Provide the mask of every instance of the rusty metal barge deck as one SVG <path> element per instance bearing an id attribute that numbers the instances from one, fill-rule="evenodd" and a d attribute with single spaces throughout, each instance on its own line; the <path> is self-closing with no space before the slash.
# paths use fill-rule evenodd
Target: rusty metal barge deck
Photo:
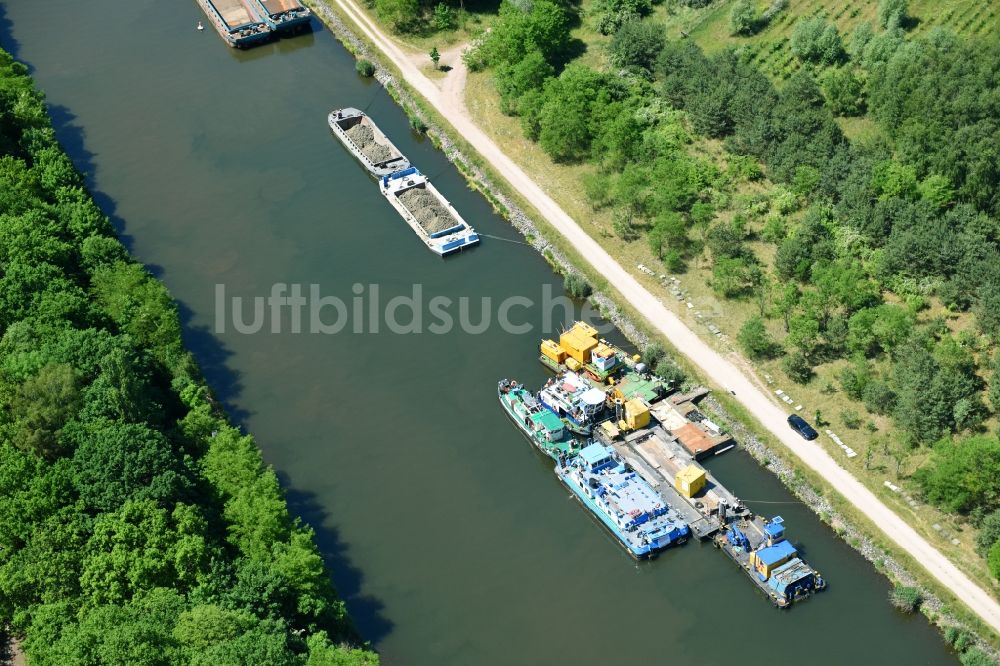
<path id="1" fill-rule="evenodd" d="M 249 1 L 239 0 L 196 0 L 206 14 L 213 26 L 226 43 L 233 47 L 244 48 L 264 42 L 272 38 L 272 30 L 260 17 Z"/>
<path id="2" fill-rule="evenodd" d="M 304 6 L 297 0 L 250 0 L 258 11 L 260 16 L 272 30 L 282 33 L 292 33 L 307 29 L 310 22 L 311 10 Z"/>

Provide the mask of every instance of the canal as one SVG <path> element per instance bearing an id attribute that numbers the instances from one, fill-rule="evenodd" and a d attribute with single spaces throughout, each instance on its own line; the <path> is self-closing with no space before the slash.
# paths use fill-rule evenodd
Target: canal
<path id="1" fill-rule="evenodd" d="M 939 636 L 921 617 L 900 615 L 886 602 L 890 585 L 743 452 L 732 452 L 711 463 L 720 478 L 763 514 L 781 513 L 808 560 L 830 580 L 830 590 L 788 612 L 775 611 L 722 553 L 694 542 L 638 566 L 568 495 L 544 461 L 532 451 L 497 406 L 495 385 L 502 376 L 538 385 L 545 375 L 536 358 L 543 316 L 543 287 L 561 294 L 561 282 L 530 247 L 489 238 L 473 252 L 442 262 L 422 246 L 325 126 L 325 115 L 334 105 L 363 107 L 481 233 L 511 239 L 518 237 L 425 139 L 410 132 L 406 118 L 379 86 L 355 75 L 352 58 L 326 29 L 245 53 L 226 48 L 213 30 L 195 31 L 202 14 L 194 0 L 49 0 L 0 2 L 0 41 L 28 65 L 46 93 L 62 140 L 135 255 L 161 277 L 181 304 L 186 338 L 236 420 L 253 433 L 287 487 L 294 510 L 313 525 L 338 587 L 362 631 L 389 664 L 734 663 L 955 663 Z M 229 317 L 220 333 L 216 321 L 216 284 L 230 296 L 267 296 L 277 283 L 311 286 L 349 301 L 359 289 L 367 308 L 376 284 L 382 304 L 421 285 L 423 298 L 449 297 L 458 318 L 463 296 L 473 324 L 508 297 L 526 296 L 536 304 L 510 310 L 511 320 L 533 324 L 531 333 L 461 331 L 400 335 L 358 319 L 338 334 L 294 333 L 287 319 L 253 334 L 239 332 Z"/>

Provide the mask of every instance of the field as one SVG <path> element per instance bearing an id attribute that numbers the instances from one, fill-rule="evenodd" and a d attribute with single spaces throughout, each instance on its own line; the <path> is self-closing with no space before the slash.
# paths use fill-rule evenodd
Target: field
<path id="1" fill-rule="evenodd" d="M 775 17 L 770 24 L 755 35 L 744 37 L 731 35 L 729 18 L 733 0 L 724 0 L 700 9 L 678 7 L 668 1 L 657 8 L 653 19 L 666 23 L 668 38 L 675 39 L 690 37 L 708 52 L 730 47 L 744 49 L 768 76 L 780 81 L 789 78 L 801 65 L 787 47 L 796 22 L 801 18 L 823 17 L 837 26 L 846 46 L 855 27 L 866 20 L 876 24 L 877 2 L 869 0 L 850 0 L 843 2 L 832 0 L 790 0 L 789 6 Z M 910 35 L 924 34 L 937 27 L 943 27 L 962 35 L 981 36 L 996 34 L 1000 28 L 1000 7 L 974 0 L 957 0 L 950 2 L 935 0 L 917 0 L 910 3 L 909 12 L 913 19 L 908 28 Z M 768 3 L 757 2 L 760 12 L 767 10 Z"/>

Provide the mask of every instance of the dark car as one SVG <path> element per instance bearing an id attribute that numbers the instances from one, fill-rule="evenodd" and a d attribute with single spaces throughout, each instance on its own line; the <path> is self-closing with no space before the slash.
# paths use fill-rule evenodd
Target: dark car
<path id="1" fill-rule="evenodd" d="M 815 440 L 818 436 L 817 431 L 808 424 L 804 419 L 797 415 L 793 414 L 788 417 L 787 422 L 800 436 L 807 440 Z"/>

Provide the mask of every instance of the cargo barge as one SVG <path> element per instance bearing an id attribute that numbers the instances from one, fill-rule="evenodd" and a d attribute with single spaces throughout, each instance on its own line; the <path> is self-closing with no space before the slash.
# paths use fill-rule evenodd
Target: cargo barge
<path id="1" fill-rule="evenodd" d="M 498 383 L 498 398 L 508 416 L 536 448 L 553 460 L 557 460 L 561 457 L 572 455 L 580 448 L 580 444 L 567 430 L 559 417 L 543 407 L 535 396 L 516 381 L 504 379 Z"/>
<path id="2" fill-rule="evenodd" d="M 430 250 L 441 257 L 466 249 L 479 243 L 479 236 L 461 217 L 453 207 L 418 169 L 411 167 L 383 177 L 380 182 L 380 191 Z"/>
<path id="3" fill-rule="evenodd" d="M 354 108 L 344 108 L 332 111 L 328 116 L 328 124 L 334 134 L 371 174 L 378 178 L 384 177 L 410 168 L 410 162 L 362 110 Z"/>
<path id="4" fill-rule="evenodd" d="M 309 26 L 312 11 L 302 5 L 298 0 L 248 0 L 254 3 L 255 8 L 260 16 L 273 31 L 281 33 L 293 33 L 303 31 Z"/>
<path id="5" fill-rule="evenodd" d="M 690 528 L 673 509 L 633 470 L 622 460 L 612 448 L 601 444 L 590 444 L 570 460 L 560 460 L 555 473 L 582 504 L 611 532 L 634 558 L 649 558 L 668 546 L 686 542 L 690 534 Z"/>
<path id="6" fill-rule="evenodd" d="M 244 48 L 256 45 L 269 40 L 273 36 L 271 28 L 263 21 L 257 15 L 244 0 L 197 0 L 200 5 L 221 37 L 232 47 Z"/>

